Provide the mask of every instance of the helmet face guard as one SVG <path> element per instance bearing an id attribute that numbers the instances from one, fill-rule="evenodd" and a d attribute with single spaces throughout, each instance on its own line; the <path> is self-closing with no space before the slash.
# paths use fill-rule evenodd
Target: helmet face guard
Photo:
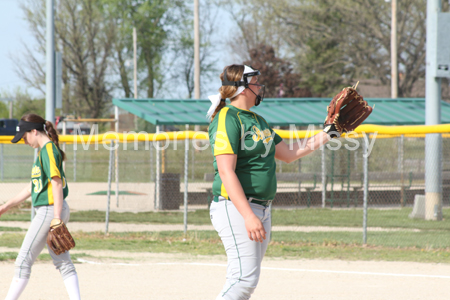
<path id="1" fill-rule="evenodd" d="M 263 101 L 265 92 L 265 85 L 259 84 L 254 83 L 256 84 L 249 83 L 248 85 L 259 86 L 260 88 L 260 89 L 257 95 L 251 88 L 250 91 L 256 95 L 255 106 L 257 106 Z"/>
<path id="2" fill-rule="evenodd" d="M 259 93 L 257 94 L 253 92 L 254 91 L 250 89 L 256 96 L 255 106 L 258 106 L 263 100 L 265 92 L 265 85 L 257 84 L 253 84 L 248 82 L 248 77 L 258 76 L 261 75 L 260 71 L 253 68 L 254 67 L 248 66 L 254 71 L 252 72 L 248 72 L 243 74 L 243 81 L 229 81 L 227 75 L 227 69 L 224 70 L 224 79 L 222 82 L 222 86 L 233 86 L 238 87 L 242 86 L 245 88 L 249 88 L 249 85 L 252 85 L 261 87 Z"/>

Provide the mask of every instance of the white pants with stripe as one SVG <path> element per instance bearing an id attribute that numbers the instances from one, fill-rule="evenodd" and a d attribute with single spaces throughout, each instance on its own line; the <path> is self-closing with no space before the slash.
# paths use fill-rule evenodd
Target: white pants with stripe
<path id="1" fill-rule="evenodd" d="M 254 203 L 250 203 L 251 208 L 257 217 L 261 220 L 266 231 L 266 240 L 259 242 L 251 241 L 248 236 L 243 218 L 231 201 L 224 200 L 217 202 L 212 202 L 210 209 L 210 216 L 214 227 L 218 233 L 224 245 L 228 260 L 226 282 L 223 289 L 216 299 L 237 300 L 245 300 L 250 298 L 258 283 L 261 269 L 261 263 L 266 251 L 270 239 L 271 225 L 271 217 L 269 207 L 265 207 Z M 219 197 L 221 200 L 225 198 Z"/>
<path id="2" fill-rule="evenodd" d="M 38 256 L 42 251 L 46 244 L 47 235 L 49 230 L 51 221 L 54 215 L 54 205 L 48 206 L 40 206 L 35 208 L 36 214 L 27 232 L 16 260 L 15 265 L 15 278 L 30 279 L 31 268 Z M 64 280 L 65 279 L 77 273 L 71 259 L 68 251 L 57 256 L 51 249 L 47 249 L 50 255 L 56 268 L 59 270 Z M 70 213 L 69 205 L 64 200 L 62 209 L 61 218 L 65 224 L 69 221 Z"/>

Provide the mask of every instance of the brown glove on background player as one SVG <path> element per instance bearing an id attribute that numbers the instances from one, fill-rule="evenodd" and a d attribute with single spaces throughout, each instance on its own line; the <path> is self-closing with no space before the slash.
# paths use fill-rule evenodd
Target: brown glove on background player
<path id="1" fill-rule="evenodd" d="M 59 219 L 52 219 L 51 223 L 47 238 L 47 244 L 50 249 L 57 255 L 65 252 L 75 247 L 75 243 L 72 237 L 63 221 Z"/>
<path id="2" fill-rule="evenodd" d="M 340 137 L 343 133 L 350 132 L 357 128 L 370 114 L 374 108 L 368 106 L 368 102 L 364 100 L 362 96 L 358 94 L 355 87 L 346 87 L 332 99 L 327 109 L 328 113 L 324 125 L 324 132 L 328 133 L 331 138 L 335 138 Z"/>

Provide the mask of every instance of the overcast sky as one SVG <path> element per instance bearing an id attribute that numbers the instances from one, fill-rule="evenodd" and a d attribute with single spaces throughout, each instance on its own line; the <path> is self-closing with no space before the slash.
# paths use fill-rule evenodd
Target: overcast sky
<path id="1" fill-rule="evenodd" d="M 0 51 L 0 92 L 7 91 L 11 93 L 19 86 L 27 90 L 32 95 L 36 97 L 44 96 L 37 90 L 26 87 L 26 84 L 16 75 L 14 64 L 11 58 L 11 54 L 22 53 L 22 42 L 30 44 L 34 43 L 34 39 L 28 31 L 28 26 L 26 22 L 22 11 L 19 6 L 20 0 L 0 0 L 0 30 L 1 34 Z M 218 27 L 222 33 L 228 33 L 232 23 L 229 20 L 227 14 L 223 13 L 220 18 L 221 23 Z M 228 61 L 223 61 L 225 56 L 216 58 L 219 63 L 218 68 L 221 69 L 223 64 L 232 63 Z M 215 93 L 216 87 L 210 92 Z M 208 95 L 202 95 L 203 99 Z"/>

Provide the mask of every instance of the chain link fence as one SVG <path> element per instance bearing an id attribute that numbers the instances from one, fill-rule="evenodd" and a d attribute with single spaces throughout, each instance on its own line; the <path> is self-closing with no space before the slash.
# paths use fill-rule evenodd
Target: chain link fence
<path id="1" fill-rule="evenodd" d="M 364 241 L 370 244 L 397 247 L 450 248 L 448 216 L 450 203 L 450 140 L 443 138 L 441 163 L 442 186 L 443 221 L 426 221 L 422 218 L 418 200 L 420 195 L 425 195 L 425 137 L 398 137 L 369 138 L 368 159 L 364 159 L 363 139 L 341 140 L 342 146 L 330 143 L 310 155 L 290 164 L 277 161 L 277 173 L 278 191 L 272 206 L 272 213 L 275 239 L 288 231 L 302 241 L 322 243 L 327 241 L 360 244 Z M 73 211 L 93 210 L 123 212 L 170 211 L 181 213 L 185 211 L 207 210 L 212 197 L 212 182 L 214 177 L 213 158 L 208 141 L 201 140 L 167 142 L 147 142 L 89 145 L 63 145 L 67 156 L 65 171 L 69 186 L 69 204 Z M 29 181 L 29 175 L 34 156 L 34 150 L 25 145 L 0 144 L 1 204 L 12 197 Z M 368 182 L 365 193 L 365 168 Z M 365 194 L 367 198 L 365 211 Z"/>

